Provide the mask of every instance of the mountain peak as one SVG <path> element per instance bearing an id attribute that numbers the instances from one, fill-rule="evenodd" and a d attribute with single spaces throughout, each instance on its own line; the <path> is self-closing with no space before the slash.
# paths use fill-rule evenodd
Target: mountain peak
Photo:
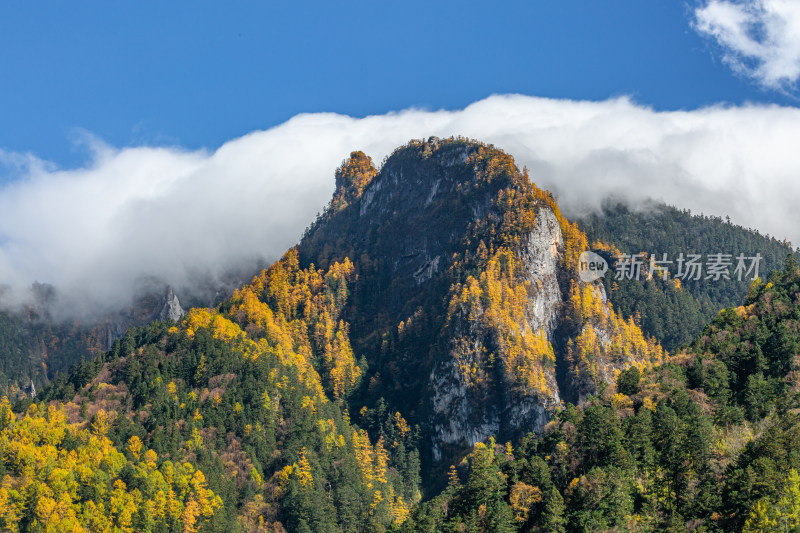
<path id="1" fill-rule="evenodd" d="M 353 151 L 350 155 L 336 170 L 335 175 L 336 189 L 330 206 L 335 210 L 341 209 L 359 197 L 365 188 L 375 176 L 378 172 L 373 163 L 372 159 L 361 151 Z"/>
<path id="2" fill-rule="evenodd" d="M 535 186 L 510 155 L 493 146 L 461 138 L 412 141 L 394 151 L 367 181 L 360 195 L 351 194 L 348 204 L 336 204 L 336 197 L 325 214 L 311 227 L 298 248 L 302 264 L 323 267 L 351 259 L 357 276 L 343 314 L 350 317 L 350 337 L 355 353 L 366 357 L 369 385 L 361 400 L 371 406 L 383 401 L 429 429 L 431 459 L 453 457 L 494 433 L 504 438 L 542 428 L 564 398 L 577 401 L 596 391 L 600 383 L 613 380 L 616 371 L 632 364 L 650 364 L 663 354 L 656 344 L 644 339 L 637 327 L 621 320 L 608 305 L 600 282 L 585 284 L 576 275 L 577 256 L 588 247 L 584 234 L 562 217 L 553 196 Z M 337 184 L 354 169 L 370 169 L 363 155 L 354 155 L 337 171 Z M 614 349 L 624 337 L 625 350 Z M 584 350 L 589 342 L 596 355 Z"/>

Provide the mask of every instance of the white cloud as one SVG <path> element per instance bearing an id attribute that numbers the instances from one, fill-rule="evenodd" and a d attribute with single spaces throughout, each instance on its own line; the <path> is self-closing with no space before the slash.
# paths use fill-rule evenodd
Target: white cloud
<path id="1" fill-rule="evenodd" d="M 724 50 L 724 60 L 737 72 L 753 78 L 767 88 L 785 90 L 793 88 L 800 74 L 800 2 L 796 0 L 755 0 L 745 1 L 709 0 L 705 5 L 695 10 L 695 28 L 698 32 L 714 39 Z"/>
<path id="2" fill-rule="evenodd" d="M 303 230 L 328 201 L 334 187 L 333 171 L 352 150 L 363 150 L 378 163 L 397 146 L 417 137 L 462 135 L 492 143 L 515 156 L 519 165 L 528 165 L 534 182 L 555 192 L 568 213 L 597 208 L 605 197 L 615 195 L 637 202 L 652 198 L 707 214 L 729 215 L 737 222 L 800 244 L 800 152 L 795 144 L 800 137 L 800 109 L 774 106 L 712 107 L 693 111 L 657 112 L 623 98 L 598 102 L 580 102 L 511 95 L 490 97 L 457 111 L 410 110 L 359 119 L 330 113 L 300 115 L 279 126 L 230 141 L 214 152 L 145 147 L 116 149 L 91 139 L 95 159 L 83 169 L 59 170 L 29 155 L 0 153 L 0 162 L 14 167 L 15 180 L 0 189 L 0 281 L 22 290 L 36 280 L 57 285 L 67 306 L 76 309 L 128 303 L 137 278 L 153 275 L 179 286 L 198 273 L 216 273 L 259 256 L 273 261 L 298 240 Z"/>

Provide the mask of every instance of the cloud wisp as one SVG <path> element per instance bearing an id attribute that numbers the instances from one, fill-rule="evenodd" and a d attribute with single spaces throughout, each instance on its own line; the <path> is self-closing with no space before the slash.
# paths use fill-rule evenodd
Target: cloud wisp
<path id="1" fill-rule="evenodd" d="M 800 137 L 800 109 L 774 106 L 711 107 L 693 111 L 657 112 L 622 98 L 597 102 L 556 100 L 515 95 L 492 96 L 457 111 L 408 110 L 363 118 L 324 113 L 299 115 L 281 125 L 232 140 L 215 151 L 189 151 L 173 147 L 114 148 L 90 139 L 94 157 L 84 168 L 60 170 L 30 155 L 0 153 L 0 161 L 15 177 L 0 189 L 0 282 L 22 295 L 35 280 L 57 286 L 63 306 L 74 313 L 110 310 L 129 303 L 138 279 L 151 276 L 180 287 L 201 276 L 217 276 L 229 269 L 259 259 L 274 260 L 296 242 L 328 200 L 334 188 L 334 170 L 352 150 L 363 150 L 378 163 L 394 149 L 412 138 L 459 135 L 490 142 L 514 155 L 519 165 L 529 167 L 533 181 L 557 194 L 566 212 L 575 214 L 598 208 L 606 197 L 615 196 L 636 204 L 652 198 L 707 214 L 730 215 L 734 221 L 800 243 L 800 211 L 795 207 L 800 194 L 800 154 L 794 141 Z"/>
<path id="2" fill-rule="evenodd" d="M 795 0 L 756 0 L 746 1 L 711 0 L 695 10 L 694 27 L 700 34 L 714 39 L 724 51 L 723 59 L 738 73 L 754 79 L 764 87 L 786 92 L 795 88 L 800 74 L 800 3 Z"/>

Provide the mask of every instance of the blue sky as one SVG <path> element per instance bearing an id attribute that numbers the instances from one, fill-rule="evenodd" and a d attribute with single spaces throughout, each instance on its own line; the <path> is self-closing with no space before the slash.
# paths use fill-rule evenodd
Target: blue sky
<path id="1" fill-rule="evenodd" d="M 619 0 L 490 2 L 339 2 L 229 1 L 52 2 L 0 0 L 0 282 L 23 302 L 33 281 L 55 284 L 66 313 L 94 312 L 124 307 L 142 276 L 152 276 L 182 288 L 255 260 L 272 261 L 294 244 L 332 195 L 334 170 L 352 150 L 363 150 L 377 162 L 410 138 L 461 135 L 496 144 L 530 169 L 532 181 L 554 192 L 568 217 L 596 209 L 609 195 L 635 206 L 652 199 L 698 212 L 730 217 L 735 222 L 800 244 L 800 149 L 800 110 L 796 88 L 800 74 L 800 0 Z"/>
<path id="2" fill-rule="evenodd" d="M 623 95 L 659 110 L 692 109 L 716 103 L 771 102 L 795 106 L 796 100 L 780 91 L 765 89 L 748 77 L 734 74 L 715 43 L 692 29 L 693 11 L 700 4 L 675 0 L 546 1 L 488 2 L 261 2 L 159 1 L 4 2 L 0 3 L 0 147 L 9 152 L 30 152 L 67 168 L 82 163 L 88 154 L 78 141 L 83 129 L 114 146 L 177 145 L 190 149 L 215 147 L 253 130 L 270 128 L 299 113 L 329 111 L 358 117 L 408 108 L 459 109 L 492 94 L 516 93 L 553 98 L 597 100 Z"/>

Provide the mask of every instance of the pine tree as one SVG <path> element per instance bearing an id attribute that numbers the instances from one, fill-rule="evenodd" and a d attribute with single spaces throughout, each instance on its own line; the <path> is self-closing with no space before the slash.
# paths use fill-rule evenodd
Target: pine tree
<path id="1" fill-rule="evenodd" d="M 542 527 L 545 532 L 550 533 L 566 533 L 565 525 L 566 524 L 564 500 L 559 491 L 553 486 L 545 496 L 545 506 L 542 518 Z"/>

